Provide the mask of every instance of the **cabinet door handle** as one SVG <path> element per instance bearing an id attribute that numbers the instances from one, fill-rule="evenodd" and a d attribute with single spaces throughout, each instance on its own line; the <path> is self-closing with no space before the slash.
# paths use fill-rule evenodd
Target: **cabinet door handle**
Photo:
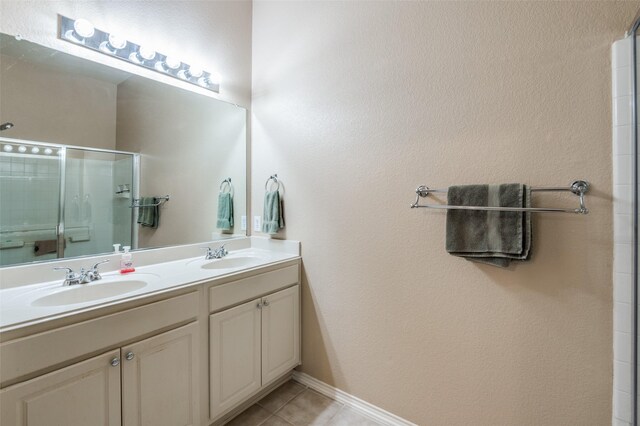
<path id="1" fill-rule="evenodd" d="M 134 353 L 130 351 L 128 352 L 127 352 L 125 356 L 126 360 L 130 361 L 131 360 L 135 357 Z"/>
<path id="2" fill-rule="evenodd" d="M 265 299 L 263 303 L 263 306 L 269 306 L 270 304 L 270 302 L 269 301 Z"/>
<path id="3" fill-rule="evenodd" d="M 262 309 L 263 305 L 264 307 L 263 303 L 259 302 L 258 303 L 256 306 L 258 309 Z"/>
<path id="4" fill-rule="evenodd" d="M 111 366 L 116 367 L 120 364 L 120 359 L 118 357 L 114 357 L 110 362 Z"/>

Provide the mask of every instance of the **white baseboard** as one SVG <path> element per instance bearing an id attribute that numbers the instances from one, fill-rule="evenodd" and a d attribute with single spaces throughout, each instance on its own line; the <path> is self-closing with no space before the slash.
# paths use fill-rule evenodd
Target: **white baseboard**
<path id="1" fill-rule="evenodd" d="M 344 404 L 366 417 L 383 425 L 396 426 L 417 426 L 417 425 L 367 402 L 303 373 L 294 370 L 293 375 L 294 380 L 326 396 Z"/>

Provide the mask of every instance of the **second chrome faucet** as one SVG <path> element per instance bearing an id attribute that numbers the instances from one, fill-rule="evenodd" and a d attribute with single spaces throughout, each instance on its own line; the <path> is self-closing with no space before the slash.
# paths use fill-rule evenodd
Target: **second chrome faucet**
<path id="1" fill-rule="evenodd" d="M 206 250 L 205 260 L 218 259 L 225 257 L 228 253 L 226 249 L 224 244 L 219 247 L 214 249 L 213 249 L 209 247 L 203 247 L 204 250 Z"/>

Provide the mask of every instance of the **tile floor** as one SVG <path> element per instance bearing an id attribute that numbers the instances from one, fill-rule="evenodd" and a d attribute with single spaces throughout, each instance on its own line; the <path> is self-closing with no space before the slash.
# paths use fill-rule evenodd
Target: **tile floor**
<path id="1" fill-rule="evenodd" d="M 372 421 L 340 403 L 324 396 L 294 381 L 288 381 L 225 425 L 228 426 L 324 426 L 381 426 L 380 424 Z"/>

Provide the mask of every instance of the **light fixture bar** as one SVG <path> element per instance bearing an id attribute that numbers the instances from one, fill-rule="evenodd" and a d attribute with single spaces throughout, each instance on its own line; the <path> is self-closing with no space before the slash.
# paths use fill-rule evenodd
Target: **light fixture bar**
<path id="1" fill-rule="evenodd" d="M 60 15 L 60 28 L 59 37 L 63 40 L 128 62 L 203 88 L 218 93 L 220 88 L 220 83 L 212 73 L 203 70 L 197 66 L 187 64 L 174 57 L 162 54 L 147 47 L 136 44 L 116 34 L 111 34 L 97 29 L 88 21 L 84 19 L 73 19 Z"/>

